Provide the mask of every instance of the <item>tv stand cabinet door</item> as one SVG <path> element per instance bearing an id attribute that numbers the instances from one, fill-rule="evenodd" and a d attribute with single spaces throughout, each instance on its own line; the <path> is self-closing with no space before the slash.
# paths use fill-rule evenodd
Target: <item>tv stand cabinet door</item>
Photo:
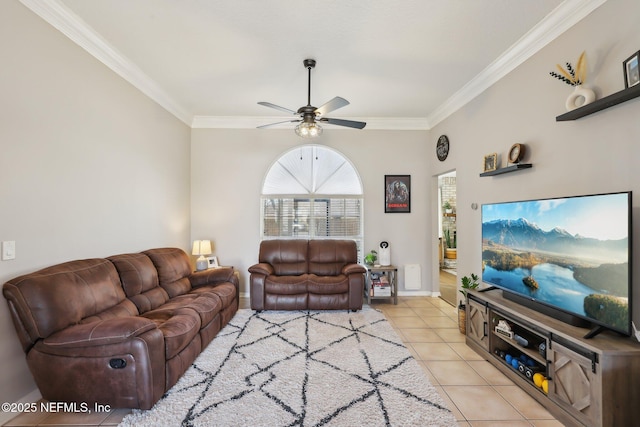
<path id="1" fill-rule="evenodd" d="M 602 427 L 601 406 L 601 376 L 593 372 L 595 366 L 596 373 L 600 371 L 600 364 L 593 365 L 591 360 L 556 342 L 552 342 L 549 354 L 550 366 L 549 398 L 565 409 L 583 424 L 596 427 Z"/>
<path id="2" fill-rule="evenodd" d="M 486 305 L 479 303 L 472 299 L 469 299 L 467 305 L 468 309 L 467 318 L 467 336 L 486 351 L 490 352 L 489 346 L 488 327 L 489 329 L 488 320 L 488 308 Z"/>

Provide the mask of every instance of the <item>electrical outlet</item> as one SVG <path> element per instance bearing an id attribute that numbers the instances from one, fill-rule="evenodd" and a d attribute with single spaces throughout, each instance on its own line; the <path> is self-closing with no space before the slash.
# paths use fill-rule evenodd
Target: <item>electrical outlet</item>
<path id="1" fill-rule="evenodd" d="M 16 255 L 15 245 L 15 241 L 3 241 L 2 244 L 2 260 L 11 260 L 15 259 Z"/>

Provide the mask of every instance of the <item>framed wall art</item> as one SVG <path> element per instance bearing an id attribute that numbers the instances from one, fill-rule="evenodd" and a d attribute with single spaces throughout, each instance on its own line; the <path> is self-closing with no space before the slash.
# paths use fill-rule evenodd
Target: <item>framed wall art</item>
<path id="1" fill-rule="evenodd" d="M 385 213 L 411 213 L 411 175 L 385 175 Z"/>
<path id="2" fill-rule="evenodd" d="M 484 156 L 483 167 L 483 172 L 495 171 L 497 168 L 497 153 L 493 153 Z"/>
<path id="3" fill-rule="evenodd" d="M 640 82 L 640 72 L 639 65 L 640 55 L 640 51 L 633 54 L 633 55 L 623 62 L 625 84 L 625 88 L 628 88 L 634 86 Z"/>

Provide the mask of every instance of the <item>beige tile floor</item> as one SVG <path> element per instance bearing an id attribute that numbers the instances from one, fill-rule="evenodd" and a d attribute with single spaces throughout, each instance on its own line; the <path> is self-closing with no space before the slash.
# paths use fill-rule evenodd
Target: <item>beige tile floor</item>
<path id="1" fill-rule="evenodd" d="M 465 345 L 464 340 L 457 327 L 457 309 L 439 298 L 425 297 L 400 297 L 397 305 L 390 304 L 372 303 L 373 307 L 382 310 L 406 345 L 453 412 L 460 427 L 563 427 L 543 407 L 486 361 Z M 40 413 L 20 415 L 3 425 L 12 427 L 23 426 L 115 426 L 130 410 L 115 410 L 108 413 L 80 414 L 54 414 Z M 249 299 L 241 298 L 241 308 L 249 308 Z"/>
<path id="2" fill-rule="evenodd" d="M 563 424 L 558 421 L 536 401 L 495 368 L 466 345 L 464 335 L 460 334 L 457 323 L 457 309 L 442 299 L 429 297 L 400 297 L 397 305 L 372 303 L 373 308 L 381 309 L 414 357 L 423 368 L 428 377 L 454 413 L 460 427 L 533 427 L 562 427 Z"/>

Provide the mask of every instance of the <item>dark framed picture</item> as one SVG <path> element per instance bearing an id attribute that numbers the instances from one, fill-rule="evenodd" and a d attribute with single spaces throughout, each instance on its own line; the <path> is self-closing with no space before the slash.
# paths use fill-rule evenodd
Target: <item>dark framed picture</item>
<path id="1" fill-rule="evenodd" d="M 483 172 L 495 171 L 497 168 L 497 153 L 493 153 L 484 156 L 483 168 Z"/>
<path id="2" fill-rule="evenodd" d="M 410 199 L 411 197 L 411 175 L 385 175 L 385 213 L 410 213 L 411 209 Z"/>
<path id="3" fill-rule="evenodd" d="M 633 54 L 633 55 L 623 62 L 623 66 L 625 79 L 625 88 L 628 88 L 634 86 L 640 82 L 640 72 L 639 65 L 640 55 L 640 51 Z"/>

